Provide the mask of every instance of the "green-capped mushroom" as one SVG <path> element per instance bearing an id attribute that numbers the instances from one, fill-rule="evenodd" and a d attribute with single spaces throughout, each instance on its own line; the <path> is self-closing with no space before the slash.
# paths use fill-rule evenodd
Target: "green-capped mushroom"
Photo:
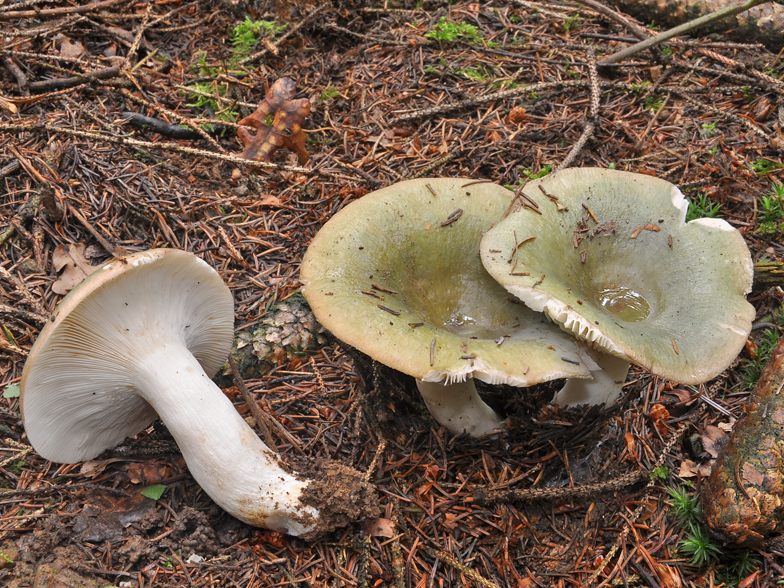
<path id="1" fill-rule="evenodd" d="M 564 170 L 526 185 L 520 206 L 484 236 L 481 246 L 482 262 L 495 279 L 534 310 L 543 311 L 564 329 L 591 346 L 590 354 L 599 364 L 610 363 L 610 369 L 596 374 L 606 383 L 573 381 L 556 395 L 556 401 L 563 404 L 612 402 L 620 391 L 629 361 L 674 381 L 691 384 L 705 382 L 722 372 L 740 351 L 748 335 L 755 312 L 744 296 L 751 288 L 753 273 L 751 257 L 740 233 L 721 219 L 701 219 L 684 223 L 688 203 L 676 186 L 655 177 L 618 171 L 586 168 Z"/>
<path id="2" fill-rule="evenodd" d="M 588 377 L 588 371 L 578 355 L 576 342 L 513 298 L 484 271 L 478 252 L 482 232 L 503 216 L 513 194 L 496 184 L 460 179 L 422 179 L 402 182 L 367 195 L 338 212 L 317 234 L 304 257 L 300 274 L 304 293 L 317 319 L 338 338 L 386 365 L 416 378 L 419 388 L 434 418 L 451 431 L 481 435 L 500 426 L 499 417 L 477 396 L 472 377 L 489 383 L 525 386 L 557 378 Z"/>

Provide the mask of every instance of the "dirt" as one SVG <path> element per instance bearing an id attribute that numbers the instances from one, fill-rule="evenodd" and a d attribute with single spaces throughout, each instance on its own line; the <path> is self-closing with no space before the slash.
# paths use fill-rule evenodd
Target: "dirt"
<path id="1" fill-rule="evenodd" d="M 288 460 L 288 465 L 300 478 L 310 480 L 303 491 L 300 499 L 303 504 L 319 509 L 319 515 L 316 527 L 302 538 L 306 540 L 313 540 L 356 521 L 379 516 L 381 511 L 376 487 L 366 480 L 363 474 L 334 460 L 297 458 Z"/>

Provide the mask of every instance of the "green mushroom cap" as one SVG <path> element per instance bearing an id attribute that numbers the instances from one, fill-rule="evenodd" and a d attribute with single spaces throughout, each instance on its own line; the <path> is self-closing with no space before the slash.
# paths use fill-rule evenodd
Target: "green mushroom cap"
<path id="1" fill-rule="evenodd" d="M 543 311 L 566 330 L 597 348 L 637 364 L 654 373 L 682 383 L 702 383 L 721 373 L 740 351 L 750 331 L 755 312 L 745 298 L 752 285 L 753 264 L 741 234 L 722 219 L 698 219 L 685 224 L 687 202 L 677 187 L 663 180 L 639 174 L 594 168 L 567 169 L 526 185 L 521 206 L 486 234 L 481 242 L 481 258 L 490 275 L 534 310 Z"/>
<path id="2" fill-rule="evenodd" d="M 478 252 L 482 232 L 502 217 L 514 194 L 495 184 L 455 178 L 408 180 L 366 195 L 338 212 L 316 235 L 303 259 L 301 274 L 303 292 L 317 319 L 338 338 L 392 368 L 425 381 L 450 383 L 462 381 L 470 376 L 489 383 L 522 386 L 564 377 L 588 377 L 588 371 L 580 358 L 576 343 L 552 324 L 514 299 L 484 270 Z"/>

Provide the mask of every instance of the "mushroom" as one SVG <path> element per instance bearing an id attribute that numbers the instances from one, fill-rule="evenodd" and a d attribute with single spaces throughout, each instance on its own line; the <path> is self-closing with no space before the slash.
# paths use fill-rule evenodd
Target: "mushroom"
<path id="1" fill-rule="evenodd" d="M 310 498 L 334 482 L 308 480 L 283 467 L 280 458 L 257 437 L 224 394 L 210 379 L 224 363 L 232 344 L 234 315 L 231 292 L 214 269 L 193 254 L 175 250 L 155 249 L 112 260 L 90 275 L 61 301 L 31 349 L 21 377 L 21 407 L 26 434 L 35 449 L 42 457 L 57 462 L 72 463 L 90 459 L 146 427 L 159 415 L 173 435 L 195 480 L 218 505 L 235 517 L 247 523 L 295 535 L 310 535 L 345 522 L 343 515 L 319 510 Z M 339 477 L 349 479 L 352 475 L 340 470 Z M 363 482 L 357 481 L 358 492 L 364 492 Z"/>
<path id="2" fill-rule="evenodd" d="M 564 170 L 526 185 L 521 207 L 486 233 L 481 244 L 481 258 L 490 275 L 534 310 L 545 312 L 550 318 L 591 348 L 583 350 L 598 364 L 591 366 L 595 380 L 569 381 L 554 399 L 560 404 L 612 403 L 620 393 L 630 361 L 653 373 L 681 383 L 694 384 L 707 381 L 722 372 L 739 353 L 749 333 L 755 312 L 744 296 L 752 287 L 753 265 L 741 234 L 722 219 L 698 219 L 685 224 L 688 203 L 676 186 L 651 176 L 594 168 Z M 516 272 L 506 262 L 511 250 L 518 250 Z"/>
<path id="3" fill-rule="evenodd" d="M 319 322 L 339 339 L 385 365 L 416 378 L 417 385 L 433 418 L 452 432 L 480 436 L 501 426 L 499 417 L 477 394 L 473 378 L 489 383 L 523 386 L 565 377 L 588 377 L 588 370 L 580 360 L 574 340 L 512 298 L 486 273 L 477 254 L 481 233 L 503 215 L 513 193 L 489 182 L 442 178 L 404 181 L 367 195 L 345 207 L 323 226 L 311 243 L 301 265 L 302 291 Z"/>

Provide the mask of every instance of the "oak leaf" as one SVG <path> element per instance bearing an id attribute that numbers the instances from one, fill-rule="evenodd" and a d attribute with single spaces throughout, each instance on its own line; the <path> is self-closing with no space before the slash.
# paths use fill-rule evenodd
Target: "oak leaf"
<path id="1" fill-rule="evenodd" d="M 309 155 L 305 147 L 305 134 L 302 130 L 301 125 L 310 112 L 311 104 L 308 99 L 293 100 L 296 90 L 296 84 L 291 78 L 283 77 L 276 81 L 269 90 L 264 100 L 255 112 L 239 121 L 238 136 L 244 147 L 241 157 L 258 161 L 269 162 L 273 153 L 278 149 L 284 147 L 296 153 L 300 164 L 307 162 Z M 257 129 L 255 134 L 243 126 Z"/>
<path id="2" fill-rule="evenodd" d="M 52 289 L 55 293 L 63 295 L 72 289 L 92 273 L 98 269 L 98 266 L 92 266 L 84 257 L 85 245 L 79 242 L 78 244 L 58 245 L 53 252 L 52 261 L 54 267 L 57 272 L 65 268 L 58 280 L 53 283 Z"/>

